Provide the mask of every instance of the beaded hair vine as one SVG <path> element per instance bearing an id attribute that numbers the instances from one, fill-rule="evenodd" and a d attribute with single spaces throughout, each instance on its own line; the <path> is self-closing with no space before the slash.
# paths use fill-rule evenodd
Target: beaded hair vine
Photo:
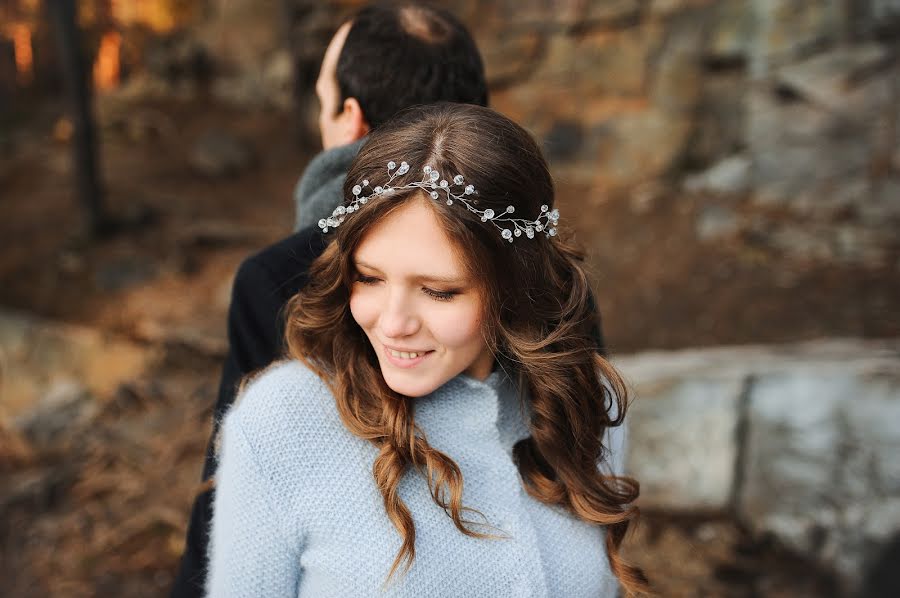
<path id="1" fill-rule="evenodd" d="M 318 224 L 324 233 L 342 224 L 346 217 L 374 198 L 407 189 L 419 189 L 425 192 L 433 199 L 438 200 L 442 191 L 445 196 L 445 201 L 448 206 L 458 202 L 471 212 L 479 216 L 482 222 L 490 222 L 501 232 L 501 236 L 510 242 L 523 235 L 532 240 L 536 232 L 542 232 L 551 237 L 557 234 L 556 227 L 559 217 L 559 211 L 542 204 L 540 215 L 534 220 L 510 217 L 514 210 L 514 206 L 510 205 L 498 215 L 490 208 L 479 210 L 465 197 L 478 194 L 473 185 L 466 185 L 463 176 L 458 174 L 449 182 L 441 177 L 437 170 L 427 165 L 423 169 L 423 180 L 395 187 L 390 186 L 394 179 L 409 172 L 410 166 L 404 161 L 398 166 L 393 160 L 387 163 L 388 179 L 386 183 L 372 188 L 368 180 L 364 180 L 352 188 L 354 199 L 347 205 L 338 206 L 329 218 L 319 220 Z M 362 195 L 365 189 L 371 189 L 370 193 Z"/>

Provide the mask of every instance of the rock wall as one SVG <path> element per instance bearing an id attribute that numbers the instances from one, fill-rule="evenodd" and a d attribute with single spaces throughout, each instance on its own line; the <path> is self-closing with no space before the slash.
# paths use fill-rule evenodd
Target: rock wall
<path id="1" fill-rule="evenodd" d="M 720 203 L 701 215 L 697 232 L 705 242 L 740 236 L 796 259 L 880 266 L 897 259 L 896 227 L 900 220 L 900 45 L 900 0 L 602 0 L 446 1 L 437 3 L 453 11 L 471 28 L 485 58 L 494 107 L 526 126 L 542 142 L 559 182 L 578 189 L 587 207 L 600 206 L 609 196 L 662 188 L 669 194 L 702 194 Z M 258 2 L 209 0 L 208 18 L 196 31 L 220 66 L 214 88 L 218 97 L 245 104 L 287 107 L 297 97 L 309 131 L 315 131 L 313 85 L 324 48 L 337 25 L 363 3 L 356 0 Z"/>
<path id="2" fill-rule="evenodd" d="M 853 592 L 864 586 L 868 573 L 900 537 L 900 372 L 900 341 L 870 342 L 836 340 L 777 347 L 728 348 L 640 354 L 615 360 L 632 384 L 636 398 L 630 413 L 629 471 L 642 482 L 642 504 L 645 508 L 677 512 L 733 514 L 757 534 L 769 534 L 790 548 L 839 573 L 849 590 Z"/>

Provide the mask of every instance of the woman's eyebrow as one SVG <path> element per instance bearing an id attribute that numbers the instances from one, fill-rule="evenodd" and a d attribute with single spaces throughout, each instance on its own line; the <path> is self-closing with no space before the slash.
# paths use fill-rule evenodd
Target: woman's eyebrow
<path id="1" fill-rule="evenodd" d="M 425 281 L 430 282 L 437 282 L 447 284 L 463 285 L 468 284 L 468 278 L 464 276 L 462 277 L 447 277 L 430 274 L 417 274 L 410 277 L 413 280 L 421 282 Z M 380 274 L 384 273 L 378 268 L 361 260 L 354 260 L 355 266 L 364 268 Z"/>
<path id="2" fill-rule="evenodd" d="M 353 265 L 358 268 L 358 267 L 362 267 L 379 273 L 383 272 L 378 268 L 361 260 L 355 259 L 354 257 L 353 261 Z"/>
<path id="3" fill-rule="evenodd" d="M 468 279 L 457 277 L 443 277 L 431 275 L 418 275 L 413 277 L 416 280 L 422 282 L 434 282 L 457 285 L 464 285 L 468 283 Z"/>

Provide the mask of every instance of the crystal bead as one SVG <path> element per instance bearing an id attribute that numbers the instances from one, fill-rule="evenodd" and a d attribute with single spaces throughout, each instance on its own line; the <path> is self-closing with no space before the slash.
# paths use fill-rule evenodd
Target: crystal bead
<path id="1" fill-rule="evenodd" d="M 445 180 L 441 180 L 439 184 L 440 187 L 446 189 L 448 186 L 448 182 Z"/>
<path id="2" fill-rule="evenodd" d="M 429 175 L 431 180 L 433 181 L 437 181 L 440 177 L 439 173 L 435 170 L 431 170 Z"/>
<path id="3" fill-rule="evenodd" d="M 550 214 L 551 218 L 555 220 L 558 220 L 559 216 L 559 210 L 554 208 Z"/>
<path id="4" fill-rule="evenodd" d="M 359 201 L 360 201 L 361 204 L 366 204 L 368 200 L 368 198 L 364 196 L 365 197 L 361 197 Z"/>
<path id="5" fill-rule="evenodd" d="M 542 204 L 544 205 L 541 205 L 541 212 L 545 212 L 549 209 L 547 205 L 546 204 Z"/>
<path id="6" fill-rule="evenodd" d="M 514 231 L 514 235 L 517 237 L 520 237 L 521 235 L 522 234 L 520 229 L 516 228 Z"/>
<path id="7" fill-rule="evenodd" d="M 366 179 L 365 178 L 362 182 L 363 187 L 364 186 L 368 186 L 369 185 L 369 181 Z"/>
<path id="8" fill-rule="evenodd" d="M 458 174 L 454 177 L 453 181 L 455 185 L 462 185 L 464 181 L 464 180 L 463 176 Z"/>
<path id="9" fill-rule="evenodd" d="M 393 161 L 389 161 L 387 166 L 389 170 L 393 170 L 396 166 L 396 163 Z"/>
<path id="10" fill-rule="evenodd" d="M 336 213 L 340 215 L 340 214 L 344 214 L 346 212 L 346 208 L 343 206 L 338 206 L 336 210 Z"/>
<path id="11" fill-rule="evenodd" d="M 465 194 L 469 195 L 474 193 L 474 186 L 472 185 L 467 185 L 465 188 Z"/>
<path id="12" fill-rule="evenodd" d="M 543 225 L 539 223 L 538 222 L 535 226 L 535 230 L 539 232 L 543 231 Z"/>
<path id="13" fill-rule="evenodd" d="M 451 199 L 447 199 L 445 204 L 449 206 L 453 204 L 453 200 Z"/>
<path id="14" fill-rule="evenodd" d="M 556 236 L 557 232 L 555 228 L 550 228 L 548 232 L 549 235 L 552 236 Z"/>
<path id="15" fill-rule="evenodd" d="M 526 231 L 526 236 L 530 239 L 534 239 L 534 229 L 530 227 L 527 227 L 525 233 Z"/>
<path id="16" fill-rule="evenodd" d="M 406 174 L 409 170 L 409 165 L 405 162 L 401 162 L 400 169 L 399 167 L 398 174 Z"/>
<path id="17" fill-rule="evenodd" d="M 362 190 L 360 186 L 358 185 L 357 185 L 353 187 L 352 192 L 355 195 L 353 196 L 358 196 L 361 192 Z"/>
<path id="18" fill-rule="evenodd" d="M 501 233 L 503 238 L 512 241 L 512 239 L 513 233 L 508 229 L 503 229 L 502 233 Z"/>
<path id="19" fill-rule="evenodd" d="M 438 197 L 438 193 L 434 191 L 430 192 L 431 199 L 437 199 Z"/>
<path id="20" fill-rule="evenodd" d="M 383 189 L 381 186 L 377 186 L 374 188 L 374 192 L 377 193 L 381 193 Z"/>
<path id="21" fill-rule="evenodd" d="M 495 215 L 494 211 L 489 208 L 484 211 L 484 216 L 489 219 L 494 217 Z"/>
<path id="22" fill-rule="evenodd" d="M 510 205 L 508 207 L 507 205 L 506 212 L 509 213 L 514 213 L 515 209 L 514 206 Z"/>
<path id="23" fill-rule="evenodd" d="M 325 228 L 326 226 L 326 220 L 323 218 L 318 221 L 318 226 L 321 228 Z"/>
<path id="24" fill-rule="evenodd" d="M 423 171 L 426 175 L 431 173 L 432 171 L 432 167 L 428 165 L 426 165 L 423 169 Z"/>

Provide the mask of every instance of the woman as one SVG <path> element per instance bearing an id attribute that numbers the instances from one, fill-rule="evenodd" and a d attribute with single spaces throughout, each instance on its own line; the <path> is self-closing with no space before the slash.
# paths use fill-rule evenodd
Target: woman
<path id="1" fill-rule="evenodd" d="M 539 149 L 525 130 L 487 108 L 441 103 L 408 110 L 372 133 L 350 169 L 344 191 L 348 201 L 319 225 L 333 240 L 311 268 L 308 285 L 288 304 L 286 334 L 290 360 L 272 366 L 252 381 L 225 420 L 215 502 L 208 587 L 210 596 L 615 596 L 619 583 L 631 594 L 647 589 L 641 571 L 624 564 L 618 549 L 635 513 L 638 483 L 621 474 L 625 388 L 617 372 L 597 353 L 591 333 L 596 317 L 580 254 L 557 236 L 552 181 Z"/>

